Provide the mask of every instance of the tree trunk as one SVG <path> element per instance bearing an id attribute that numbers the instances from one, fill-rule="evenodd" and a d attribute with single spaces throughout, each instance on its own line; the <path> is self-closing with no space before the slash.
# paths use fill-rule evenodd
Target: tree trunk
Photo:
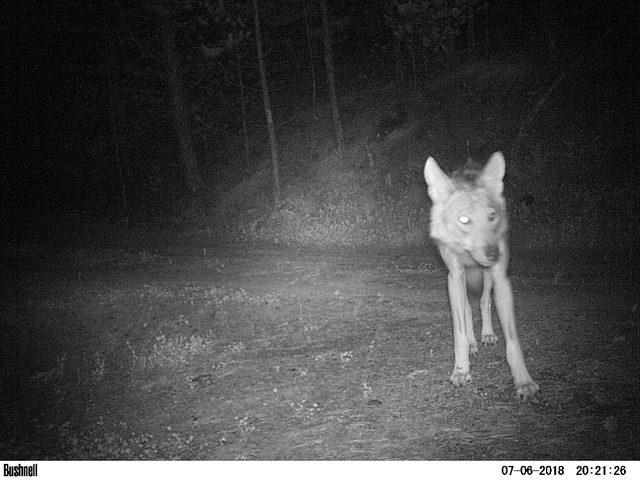
<path id="1" fill-rule="evenodd" d="M 475 6 L 475 2 L 471 0 L 468 1 L 467 22 L 467 48 L 469 53 L 476 49 L 475 31 L 475 11 L 474 13 Z"/>
<path id="2" fill-rule="evenodd" d="M 314 119 L 317 119 L 317 85 L 315 69 L 315 58 L 313 48 L 312 38 L 309 26 L 308 14 L 309 2 L 305 0 L 303 6 L 303 10 L 305 25 L 306 34 L 309 53 L 310 69 L 312 92 L 312 106 Z"/>
<path id="3" fill-rule="evenodd" d="M 403 69 L 402 62 L 402 50 L 401 43 L 398 37 L 394 35 L 393 44 L 393 51 L 395 74 L 395 79 L 398 84 L 404 83 Z"/>
<path id="4" fill-rule="evenodd" d="M 170 99 L 172 116 L 175 130 L 178 137 L 180 161 L 182 166 L 184 181 L 188 189 L 192 206 L 197 208 L 206 206 L 206 192 L 193 149 L 191 128 L 185 111 L 182 78 L 175 40 L 177 28 L 176 24 L 171 18 L 166 18 L 162 21 L 161 30 L 161 40 L 167 78 L 168 92 Z"/>
<path id="5" fill-rule="evenodd" d="M 244 82 L 242 73 L 240 55 L 236 47 L 236 63 L 238 78 L 240 102 L 241 106 L 242 125 L 245 165 L 249 165 L 249 152 L 250 148 L 249 143 L 249 138 L 247 120 L 247 103 Z"/>
<path id="6" fill-rule="evenodd" d="M 281 196 L 279 165 L 279 151 L 273 117 L 268 84 L 262 46 L 258 0 L 253 0 L 255 32 L 256 36 L 256 44 L 261 85 L 263 101 L 263 106 L 265 111 L 272 163 L 273 179 L 273 195 L 274 205 L 280 202 Z"/>
<path id="7" fill-rule="evenodd" d="M 109 63 L 107 68 L 108 72 L 107 76 L 111 130 L 111 137 L 112 149 L 119 176 L 123 217 L 126 227 L 129 228 L 129 217 L 127 197 L 122 165 L 123 161 L 121 142 L 123 128 L 120 120 L 121 114 L 121 104 L 115 78 L 115 62 L 112 42 L 109 42 Z"/>
<path id="8" fill-rule="evenodd" d="M 126 227 L 128 228 L 130 223 L 129 217 L 126 186 L 122 166 L 124 159 L 121 143 L 123 128 L 121 119 L 122 115 L 122 104 L 116 78 L 116 62 L 113 39 L 109 38 L 108 43 L 107 85 L 109 100 L 109 111 L 110 117 L 112 153 L 117 167 L 119 177 L 123 219 Z M 110 11 L 105 3 L 103 11 L 105 31 L 109 31 L 106 27 L 109 22 L 109 17 Z"/>
<path id="9" fill-rule="evenodd" d="M 412 73 L 412 79 L 413 87 L 416 91 L 417 89 L 417 75 L 416 60 L 415 56 L 414 39 L 412 34 L 409 38 L 409 46 L 411 59 Z"/>
<path id="10" fill-rule="evenodd" d="M 335 86 L 335 72 L 334 68 L 332 47 L 330 33 L 327 8 L 326 0 L 321 0 L 321 14 L 323 33 L 325 52 L 324 57 L 331 104 L 335 136 L 336 146 L 339 155 L 343 160 L 343 151 L 344 135 L 339 112 Z"/>

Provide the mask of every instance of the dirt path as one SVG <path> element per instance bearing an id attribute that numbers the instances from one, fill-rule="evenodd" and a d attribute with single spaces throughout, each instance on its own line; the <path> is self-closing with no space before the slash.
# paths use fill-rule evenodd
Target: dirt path
<path id="1" fill-rule="evenodd" d="M 521 338 L 531 373 L 543 389 L 538 402 L 527 404 L 516 401 L 505 359 L 501 333 L 498 347 L 483 347 L 472 364 L 473 384 L 456 390 L 447 383 L 453 361 L 451 324 L 443 270 L 431 251 L 363 253 L 330 253 L 241 247 L 209 249 L 183 247 L 152 253 L 142 250 L 102 250 L 3 258 L 2 322 L 6 327 L 2 356 L 3 412 L 0 457 L 9 458 L 315 459 L 638 459 L 638 337 L 637 278 L 561 268 L 558 262 L 519 261 L 513 265 L 512 274 Z"/>

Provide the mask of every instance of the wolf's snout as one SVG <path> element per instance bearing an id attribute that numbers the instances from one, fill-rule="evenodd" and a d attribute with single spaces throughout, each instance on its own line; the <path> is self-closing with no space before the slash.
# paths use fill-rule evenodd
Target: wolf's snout
<path id="1" fill-rule="evenodd" d="M 485 249 L 484 253 L 487 260 L 491 262 L 495 262 L 498 260 L 499 256 L 499 250 L 497 246 L 495 245 L 490 245 L 485 247 Z"/>

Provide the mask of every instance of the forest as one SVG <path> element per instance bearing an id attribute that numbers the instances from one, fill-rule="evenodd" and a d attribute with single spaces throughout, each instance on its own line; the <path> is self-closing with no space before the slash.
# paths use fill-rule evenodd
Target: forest
<path id="1" fill-rule="evenodd" d="M 634 10 L 611 10 L 606 2 L 583 8 L 582 2 L 382 1 L 319 2 L 291 0 L 259 3 L 226 1 L 86 2 L 33 5 L 19 12 L 13 39 L 11 134 L 14 156 L 8 175 L 5 215 L 18 231 L 74 230 L 80 225 L 100 225 L 108 229 L 150 227 L 207 232 L 213 241 L 260 241 L 313 246 L 398 246 L 424 243 L 425 229 L 419 220 L 427 207 L 421 171 L 427 156 L 442 158 L 451 170 L 471 157 L 482 163 L 494 150 L 506 151 L 510 207 L 520 220 L 512 232 L 534 249 L 563 247 L 614 249 L 632 245 L 637 229 L 637 81 Z"/>

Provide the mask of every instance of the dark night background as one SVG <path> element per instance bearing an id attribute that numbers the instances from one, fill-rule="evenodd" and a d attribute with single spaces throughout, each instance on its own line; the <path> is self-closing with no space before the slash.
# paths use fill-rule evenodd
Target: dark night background
<path id="1" fill-rule="evenodd" d="M 9 119 L 10 156 L 3 210 L 15 233 L 34 228 L 57 231 L 65 224 L 106 223 L 117 229 L 126 220 L 130 226 L 167 221 L 208 224 L 216 236 L 236 228 L 242 213 L 266 205 L 232 202 L 231 195 L 250 195 L 267 200 L 271 186 L 263 181 L 234 194 L 232 190 L 268 166 L 268 145 L 253 43 L 251 7 L 240 2 L 227 2 L 227 12 L 221 13 L 198 3 L 166 2 L 167 11 L 176 26 L 176 47 L 181 68 L 186 115 L 198 171 L 207 189 L 196 213 L 180 163 L 159 38 L 160 15 L 152 2 L 54 2 L 14 8 L 9 37 L 11 57 Z M 403 140 L 406 149 L 426 148 L 413 161 L 419 165 L 427 155 L 448 154 L 451 168 L 471 154 L 481 161 L 494 149 L 508 149 L 520 125 L 550 83 L 563 72 L 569 71 L 528 127 L 519 158 L 506 160 L 527 177 L 527 185 L 512 184 L 537 202 L 537 208 L 546 208 L 545 201 L 560 202 L 559 192 L 536 186 L 566 176 L 560 184 L 584 191 L 583 201 L 628 202 L 630 221 L 635 222 L 637 170 L 637 16 L 629 4 L 569 2 L 474 2 L 473 44 L 469 44 L 467 23 L 461 19 L 452 32 L 430 40 L 427 46 L 414 45 L 414 55 L 421 57 L 414 73 L 406 41 L 400 45 L 401 80 L 394 77 L 394 47 L 391 25 L 385 18 L 395 2 L 348 2 L 329 3 L 332 21 L 337 93 L 349 104 L 342 112 L 349 168 L 361 161 L 353 146 L 365 144 L 389 116 L 392 124 L 399 108 L 417 124 Z M 264 46 L 278 143 L 282 145 L 281 172 L 285 198 L 295 201 L 294 187 L 314 189 L 316 184 L 304 180 L 333 147 L 324 72 L 317 4 L 307 2 L 320 104 L 326 111 L 310 124 L 311 92 L 308 49 L 301 1 L 264 3 Z M 485 117 L 435 146 L 418 142 L 426 137 L 434 79 L 461 69 L 467 65 L 467 96 L 482 103 Z M 246 89 L 248 150 L 244 152 L 237 72 L 236 53 Z M 469 84 L 489 75 L 499 61 L 513 77 L 497 85 L 478 85 L 475 93 Z M 221 39 L 242 29 L 247 39 L 207 59 L 201 46 L 225 46 Z M 530 177 L 528 169 L 550 162 L 536 148 L 555 156 L 545 178 Z M 406 158 L 386 158 L 385 172 L 406 168 Z M 619 199 L 597 198 L 610 189 L 628 191 Z M 303 141 L 307 146 L 289 154 L 286 146 Z M 495 114 L 492 133 L 480 122 Z M 243 25 L 227 22 L 232 12 Z M 362 113 L 360 118 L 350 112 L 354 104 Z M 419 103 L 407 99 L 410 94 L 420 96 Z M 576 65 L 571 65 L 579 55 L 586 57 Z M 293 137 L 305 128 L 305 138 Z M 280 236 L 275 225 L 270 238 Z M 402 129 L 403 117 L 393 127 Z"/>
<path id="2" fill-rule="evenodd" d="M 537 0 L 516 1 L 478 0 L 258 0 L 268 93 L 261 84 L 252 1 L 176 0 L 12 2 L 4 6 L 5 123 L 2 195 L 2 309 L 6 328 L 0 384 L 8 397 L 5 423 L 28 433 L 21 440 L 11 432 L 0 439 L 0 458 L 193 458 L 254 458 L 305 459 L 418 458 L 422 459 L 611 458 L 638 459 L 637 352 L 639 94 L 637 2 Z M 335 450 L 278 451 L 265 426 L 270 385 L 225 403 L 220 392 L 244 391 L 242 386 L 220 387 L 215 436 L 175 443 L 147 413 L 197 400 L 181 398 L 172 406 L 143 396 L 166 381 L 172 397 L 186 373 L 156 382 L 158 351 L 220 355 L 215 368 L 242 367 L 241 355 L 256 354 L 254 390 L 278 368 L 279 373 L 319 372 L 295 356 L 260 358 L 252 339 L 313 347 L 338 366 L 314 402 L 306 384 L 290 395 L 301 407 L 274 420 L 273 432 L 306 432 L 302 414 L 342 417 L 343 405 L 327 406 L 349 388 L 337 385 L 358 365 L 358 343 L 373 332 L 390 340 L 416 325 L 395 353 L 388 349 L 382 357 L 448 366 L 451 340 L 447 304 L 429 296 L 444 292 L 446 276 L 428 234 L 429 200 L 421 169 L 431 155 L 448 174 L 470 157 L 483 164 L 498 149 L 506 154 L 505 186 L 517 299 L 523 307 L 526 352 L 547 399 L 519 410 L 501 387 L 508 379 L 456 393 L 427 377 L 430 408 L 406 384 L 364 395 L 366 406 L 343 407 L 353 421 L 335 434 Z M 144 435 L 116 452 L 99 448 L 122 424 L 100 423 L 112 407 L 140 420 L 137 432 L 154 431 L 160 450 L 148 449 Z M 371 270 L 364 281 L 337 259 L 333 270 L 344 273 L 346 286 L 317 266 L 334 260 L 326 253 L 361 255 L 353 264 L 365 269 L 367 254 L 394 259 L 388 270 Z M 401 303 L 408 289 L 398 287 L 388 306 L 373 279 L 393 279 L 410 271 L 426 275 L 410 304 Z M 363 425 L 389 426 L 365 456 L 342 449 L 350 434 Z M 447 430 L 456 407 L 485 429 L 487 443 L 467 444 L 463 425 Z M 322 22 L 323 4 L 327 9 L 341 140 L 332 106 Z M 411 345 L 439 332 L 419 323 L 432 308 L 446 319 L 441 348 Z M 192 368 L 197 393 L 236 377 Z M 493 432 L 476 413 L 502 400 L 506 406 L 494 417 L 503 431 Z M 361 315 L 353 331 L 330 323 L 332 308 L 337 318 Z M 337 303 L 349 288 L 362 288 L 361 297 L 343 308 Z M 398 375 L 384 363 L 388 383 L 422 367 L 405 364 Z M 390 408 L 390 417 L 369 418 L 378 402 Z M 264 101 L 267 92 L 274 120 L 270 139 Z M 291 434 L 282 445 L 307 445 L 308 438 Z M 288 267 L 299 279 L 268 274 Z M 418 419 L 435 418 L 433 432 Z M 138 381 L 131 398 L 121 393 Z M 198 347 L 183 342 L 204 337 Z M 341 345 L 330 354 L 322 346 Z"/>

